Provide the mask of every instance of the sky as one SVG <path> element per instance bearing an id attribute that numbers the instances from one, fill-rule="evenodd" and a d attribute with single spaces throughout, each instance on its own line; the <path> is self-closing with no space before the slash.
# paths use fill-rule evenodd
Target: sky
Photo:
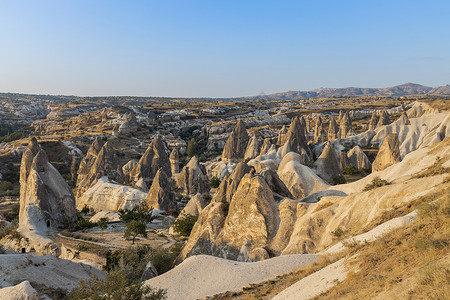
<path id="1" fill-rule="evenodd" d="M 36 1 L 0 0 L 0 92 L 102 96 L 110 95 L 187 97 L 235 97 L 296 90 L 309 90 L 324 87 L 387 87 L 409 82 L 432 86 L 450 84 L 450 1 L 382 0 L 363 1 L 337 0 L 293 1 L 235 0 L 184 1 L 162 0 L 156 1 L 72 0 Z"/>

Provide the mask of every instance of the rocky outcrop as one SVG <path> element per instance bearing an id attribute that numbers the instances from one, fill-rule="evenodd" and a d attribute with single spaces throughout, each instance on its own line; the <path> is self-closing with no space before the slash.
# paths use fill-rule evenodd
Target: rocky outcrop
<path id="1" fill-rule="evenodd" d="M 230 202 L 234 194 L 238 187 L 240 182 L 244 175 L 250 172 L 251 168 L 245 162 L 240 162 L 236 167 L 232 173 L 232 174 L 224 178 L 218 188 L 218 189 L 214 195 L 213 202 Z"/>
<path id="2" fill-rule="evenodd" d="M 298 118 L 294 118 L 291 123 L 289 130 L 286 136 L 286 142 L 284 146 L 280 149 L 281 157 L 290 152 L 295 152 L 300 154 L 303 158 L 305 164 L 310 161 L 311 152 L 307 145 L 307 141 L 304 132 L 304 128 L 302 128 L 300 122 Z"/>
<path id="3" fill-rule="evenodd" d="M 161 210 L 178 210 L 175 194 L 172 188 L 170 180 L 161 168 L 157 172 L 149 191 L 147 195 L 146 201 L 149 207 L 154 209 Z"/>
<path id="4" fill-rule="evenodd" d="M 150 260 L 145 267 L 142 275 L 141 276 L 141 281 L 144 281 L 155 277 L 158 276 L 158 273 L 151 260 Z"/>
<path id="5" fill-rule="evenodd" d="M 97 137 L 92 144 L 85 157 L 81 162 L 79 168 L 76 189 L 76 196 L 79 197 L 97 181 L 100 177 L 106 176 L 110 179 L 120 183 L 124 183 L 124 176 L 116 154 L 109 141 L 104 144 L 101 138 Z"/>
<path id="6" fill-rule="evenodd" d="M 315 168 L 316 166 L 317 173 L 320 177 L 326 180 L 327 182 L 332 183 L 333 181 L 333 177 L 341 174 L 339 163 L 332 145 L 329 143 L 327 143 L 318 159 L 314 163 Z"/>
<path id="7" fill-rule="evenodd" d="M 370 170 L 372 166 L 368 158 L 359 146 L 357 145 L 349 151 L 347 155 L 349 164 L 351 164 L 359 171 L 365 170 L 369 169 Z"/>
<path id="8" fill-rule="evenodd" d="M 243 121 L 239 119 L 234 129 L 228 139 L 223 150 L 222 156 L 222 160 L 228 160 L 239 161 L 244 160 L 244 157 L 249 138 L 245 125 Z"/>
<path id="9" fill-rule="evenodd" d="M 282 146 L 286 141 L 286 135 L 288 131 L 287 127 L 284 124 L 283 126 L 278 133 L 277 141 L 277 145 Z"/>
<path id="10" fill-rule="evenodd" d="M 104 219 L 103 218 L 107 220 L 107 222 L 121 222 L 120 215 L 118 212 L 114 212 L 106 210 L 96 213 L 94 216 L 91 217 L 89 221 L 92 223 L 96 223 L 102 219 Z"/>
<path id="11" fill-rule="evenodd" d="M 138 127 L 138 122 L 137 124 L 135 113 L 133 112 L 129 112 L 125 117 L 125 121 L 119 126 L 118 131 L 119 136 L 123 136 L 125 137 L 129 136 L 137 131 Z"/>
<path id="12" fill-rule="evenodd" d="M 339 152 L 339 166 L 341 171 L 349 164 L 349 160 L 347 154 L 348 153 L 344 151 L 340 151 L 342 152 Z"/>
<path id="13" fill-rule="evenodd" d="M 316 144 L 318 144 L 323 142 L 323 128 L 322 119 L 319 115 L 316 120 L 314 132 L 314 138 L 313 142 Z"/>
<path id="14" fill-rule="evenodd" d="M 340 119 L 340 127 L 339 136 L 341 139 L 349 137 L 353 135 L 352 132 L 352 125 L 350 116 L 348 112 L 345 112 Z"/>
<path id="15" fill-rule="evenodd" d="M 97 180 L 95 184 L 85 192 L 84 192 L 82 196 L 78 197 L 76 203 L 78 210 L 81 210 L 85 206 L 92 209 L 97 212 L 104 210 L 117 211 L 121 209 L 131 209 L 135 206 L 138 205 L 146 199 L 147 195 L 146 193 L 138 189 L 126 186 L 109 181 L 106 176 Z"/>
<path id="16" fill-rule="evenodd" d="M 10 287 L 0 288 L 0 299 L 19 300 L 38 300 L 40 299 L 37 292 L 31 285 L 29 281 L 24 281 L 19 284 Z"/>
<path id="17" fill-rule="evenodd" d="M 376 113 L 376 111 L 373 111 L 372 114 L 371 118 L 368 124 L 368 130 L 375 130 L 377 127 L 378 119 Z"/>
<path id="18" fill-rule="evenodd" d="M 330 117 L 330 120 L 328 130 L 327 137 L 329 141 L 335 140 L 337 138 L 337 134 L 338 130 L 337 129 L 337 125 L 335 119 L 332 117 Z"/>
<path id="19" fill-rule="evenodd" d="M 162 169 L 168 177 L 172 177 L 171 166 L 170 161 L 166 151 L 166 147 L 164 143 L 158 134 L 152 141 L 139 161 L 132 171 L 130 175 L 130 181 L 136 182 L 142 178 L 148 187 L 155 176 L 158 170 Z"/>
<path id="20" fill-rule="evenodd" d="M 23 153 L 20 171 L 20 199 L 19 226 L 35 232 L 45 233 L 51 227 L 62 227 L 70 224 L 76 221 L 75 198 L 70 188 L 60 174 L 48 161 L 47 155 L 41 148 L 35 138 L 33 137 Z"/>
<path id="21" fill-rule="evenodd" d="M 200 164 L 196 156 L 193 156 L 189 162 L 176 177 L 177 186 L 180 188 L 180 192 L 187 195 L 194 195 L 198 193 L 204 194 L 208 192 L 210 188 L 209 184 L 209 180 L 207 176 L 206 170 L 204 166 Z"/>
<path id="22" fill-rule="evenodd" d="M 269 151 L 272 145 L 270 139 L 271 138 L 266 138 L 265 140 L 264 138 L 263 146 L 262 144 L 261 150 L 259 154 L 260 155 L 266 155 Z"/>
<path id="23" fill-rule="evenodd" d="M 131 173 L 138 163 L 138 160 L 134 159 L 129 160 L 123 167 L 122 165 L 122 171 L 124 175 L 125 181 L 125 183 L 129 183 L 131 180 Z"/>
<path id="24" fill-rule="evenodd" d="M 384 140 L 376 157 L 372 165 L 372 172 L 379 171 L 384 169 L 388 167 L 401 161 L 401 157 L 400 155 L 398 135 L 396 134 L 389 134 Z"/>
<path id="25" fill-rule="evenodd" d="M 254 158 L 259 155 L 260 151 L 259 147 L 259 143 L 257 138 L 254 134 L 249 141 L 246 148 L 245 154 L 244 156 L 245 160 L 249 160 Z"/>
<path id="26" fill-rule="evenodd" d="M 192 215 L 198 217 L 205 207 L 206 205 L 202 195 L 200 194 L 196 194 L 198 195 L 195 195 L 189 200 L 187 204 L 183 209 L 180 214 L 180 216 L 183 215 Z"/>
<path id="27" fill-rule="evenodd" d="M 378 122 L 376 128 L 378 128 L 385 125 L 389 125 L 390 124 L 390 120 L 389 115 L 386 111 L 382 111 Z"/>
<path id="28" fill-rule="evenodd" d="M 291 152 L 284 156 L 280 164 L 277 172 L 280 178 L 287 187 L 293 196 L 293 199 L 299 200 L 311 194 L 327 189 L 328 185 L 309 168 L 301 163 L 302 160 L 300 155 L 293 152 Z"/>
<path id="29" fill-rule="evenodd" d="M 169 157 L 170 162 L 171 166 L 171 170 L 172 174 L 176 174 L 179 173 L 179 155 L 178 148 L 174 148 L 171 153 Z"/>

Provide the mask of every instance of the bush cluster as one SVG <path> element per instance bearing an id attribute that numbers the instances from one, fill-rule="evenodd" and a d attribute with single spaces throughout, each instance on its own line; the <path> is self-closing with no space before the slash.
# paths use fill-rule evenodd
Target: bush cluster
<path id="1" fill-rule="evenodd" d="M 378 177 L 373 178 L 372 182 L 364 187 L 363 191 L 368 191 L 375 188 L 391 184 L 389 182 L 377 176 Z"/>
<path id="2" fill-rule="evenodd" d="M 185 236 L 189 236 L 191 232 L 193 227 L 197 221 L 198 217 L 188 214 L 182 214 L 176 219 L 172 225 L 173 228 L 175 232 L 181 235 Z"/>

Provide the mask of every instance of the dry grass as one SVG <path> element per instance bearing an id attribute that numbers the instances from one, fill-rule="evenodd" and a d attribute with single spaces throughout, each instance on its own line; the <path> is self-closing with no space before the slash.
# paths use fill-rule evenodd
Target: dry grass
<path id="1" fill-rule="evenodd" d="M 277 276 L 276 278 L 259 283 L 250 285 L 244 288 L 239 292 L 227 292 L 208 297 L 208 299 L 244 299 L 248 300 L 253 299 L 270 299 L 285 289 L 298 281 L 338 260 L 340 257 L 331 258 L 323 257 L 321 259 L 310 266 L 298 269 L 288 274 Z"/>
<path id="2" fill-rule="evenodd" d="M 377 297 L 381 299 L 450 299 L 450 272 L 449 267 L 450 219 L 450 197 L 447 188 L 445 193 L 429 195 L 427 203 L 423 203 L 418 209 L 420 218 L 412 225 L 395 231 L 376 241 L 356 248 L 348 254 L 353 255 L 352 262 L 359 271 L 349 276 L 343 281 L 327 292 L 321 295 L 316 299 L 371 299 Z"/>

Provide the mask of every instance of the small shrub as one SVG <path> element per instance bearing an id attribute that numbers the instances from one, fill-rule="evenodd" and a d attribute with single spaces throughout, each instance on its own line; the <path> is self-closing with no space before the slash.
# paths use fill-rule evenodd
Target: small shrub
<path id="1" fill-rule="evenodd" d="M 151 215 L 153 210 L 149 208 L 147 203 L 143 201 L 140 205 L 135 207 L 130 210 L 119 210 L 120 219 L 124 222 L 128 223 L 129 222 L 134 220 L 142 223 L 145 224 L 148 222 L 152 222 L 155 217 Z"/>
<path id="2" fill-rule="evenodd" d="M 209 183 L 211 188 L 215 188 L 219 187 L 219 186 L 221 182 L 219 178 L 215 176 L 213 176 L 210 180 L 210 182 Z"/>
<path id="3" fill-rule="evenodd" d="M 342 171 L 342 174 L 347 175 L 353 175 L 357 174 L 357 169 L 351 164 L 347 165 Z"/>
<path id="4" fill-rule="evenodd" d="M 173 228 L 175 232 L 181 235 L 185 236 L 189 236 L 196 221 L 197 221 L 198 217 L 188 214 L 184 214 L 182 215 L 181 215 L 176 219 L 172 225 Z"/>
<path id="5" fill-rule="evenodd" d="M 135 240 L 138 235 L 142 235 L 143 237 L 147 237 L 146 228 L 146 224 L 136 220 L 131 220 L 133 221 L 128 222 L 126 226 L 126 229 L 124 233 L 124 238 L 129 239 L 127 238 L 131 238 L 134 245 L 135 241 Z"/>
<path id="6" fill-rule="evenodd" d="M 1 182 L 0 183 L 0 191 L 5 191 L 12 190 L 13 188 L 13 184 L 11 182 L 7 181 L 3 181 Z"/>
<path id="7" fill-rule="evenodd" d="M 106 229 L 107 229 L 108 225 L 108 221 L 107 218 L 100 218 L 98 222 L 97 221 L 97 225 L 102 231 Z"/>
<path id="8" fill-rule="evenodd" d="M 91 222 L 90 221 L 83 218 L 79 218 L 76 223 L 76 229 L 79 230 L 85 230 L 89 228 L 91 228 L 95 226 L 95 224 Z"/>
<path id="9" fill-rule="evenodd" d="M 331 234 L 332 234 L 334 238 L 338 239 L 344 236 L 346 232 L 347 231 L 339 227 L 338 228 L 331 232 Z"/>
<path id="10" fill-rule="evenodd" d="M 333 175 L 332 181 L 333 179 L 333 184 L 336 185 L 341 184 L 345 184 L 346 182 L 345 178 L 341 175 L 335 175 L 334 177 Z"/>
<path id="11" fill-rule="evenodd" d="M 86 205 L 85 204 L 81 211 L 81 213 L 85 214 L 85 215 L 89 213 L 90 211 L 89 207 Z"/>
<path id="12" fill-rule="evenodd" d="M 202 194 L 203 198 L 205 205 L 211 204 L 210 203 L 212 199 L 211 195 L 207 194 L 203 194 L 203 196 Z"/>
<path id="13" fill-rule="evenodd" d="M 18 222 L 18 217 L 20 209 L 20 204 L 16 203 L 18 204 L 14 204 L 10 211 L 6 214 L 4 215 L 5 219 L 9 222 L 14 222 L 12 221 L 17 220 Z"/>
<path id="14" fill-rule="evenodd" d="M 377 176 L 378 177 L 373 178 L 372 182 L 364 187 L 363 191 L 368 191 L 375 188 L 391 184 L 389 182 Z"/>

